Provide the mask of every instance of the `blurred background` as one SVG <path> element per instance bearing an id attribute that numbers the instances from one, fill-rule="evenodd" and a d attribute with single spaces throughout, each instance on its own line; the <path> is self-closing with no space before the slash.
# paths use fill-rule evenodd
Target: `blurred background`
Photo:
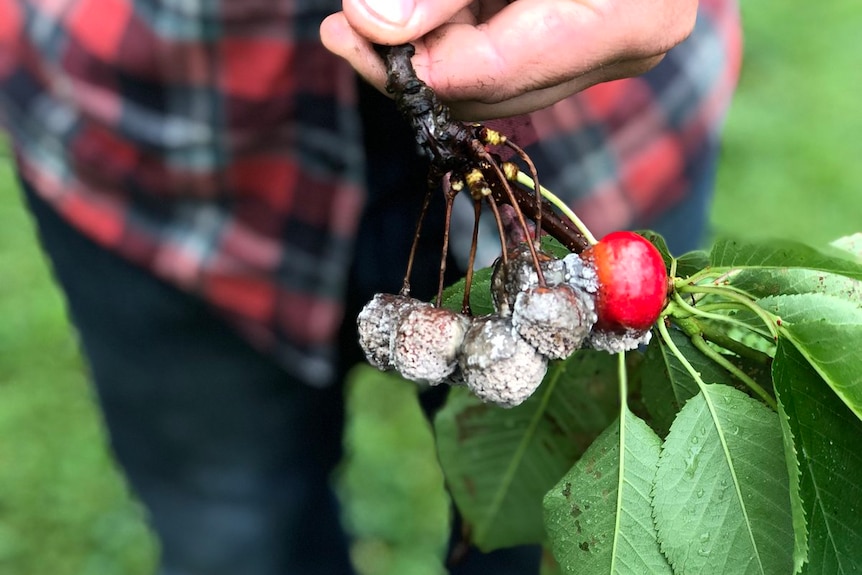
<path id="1" fill-rule="evenodd" d="M 38 249 L 31 222 L 22 208 L 8 161 L 8 151 L 0 141 L 0 575 L 144 575 L 153 572 L 157 547 L 146 528 L 142 511 L 134 504 L 108 453 L 101 424 L 60 298 Z M 862 37 L 862 3 L 854 0 L 838 0 L 797 10 L 778 0 L 742 3 L 746 45 L 742 79 L 727 123 L 712 222 L 714 234 L 789 237 L 817 246 L 862 229 Z"/>

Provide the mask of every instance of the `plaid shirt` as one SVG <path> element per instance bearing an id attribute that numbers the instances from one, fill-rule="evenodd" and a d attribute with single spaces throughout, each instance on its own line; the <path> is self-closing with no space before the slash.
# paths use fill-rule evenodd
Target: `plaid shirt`
<path id="1" fill-rule="evenodd" d="M 342 319 L 345 282 L 364 199 L 364 162 L 353 72 L 318 43 L 320 21 L 340 6 L 334 0 L 0 0 L 0 119 L 12 137 L 20 174 L 70 223 L 92 239 L 186 291 L 197 294 L 223 313 L 255 345 L 273 354 L 288 370 L 314 384 L 331 380 L 335 334 Z M 546 185 L 568 199 L 599 234 L 645 221 L 674 204 L 687 193 L 688 168 L 715 139 L 736 80 L 740 54 L 738 15 L 732 0 L 702 1 L 696 32 L 646 76 L 599 85 L 531 116 L 516 136 L 527 143 Z"/>

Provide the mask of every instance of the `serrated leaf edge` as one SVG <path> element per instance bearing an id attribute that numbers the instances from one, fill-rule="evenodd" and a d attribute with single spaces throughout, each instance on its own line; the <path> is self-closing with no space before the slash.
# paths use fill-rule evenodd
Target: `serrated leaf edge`
<path id="1" fill-rule="evenodd" d="M 794 533 L 794 552 L 793 556 L 794 564 L 794 575 L 800 572 L 808 559 L 808 535 L 807 520 L 805 512 L 804 503 L 801 498 L 800 489 L 800 481 L 802 470 L 796 446 L 795 436 L 790 425 L 790 419 L 786 411 L 778 389 L 776 388 L 775 392 L 777 397 L 778 405 L 778 411 L 785 449 L 785 459 L 788 469 L 789 493 L 791 497 L 791 518 L 793 519 L 797 508 L 801 515 L 801 526 L 803 531 L 801 541 L 797 537 L 796 522 L 792 521 Z M 792 499 L 794 493 L 799 501 L 799 506 L 794 505 Z"/>
<path id="2" fill-rule="evenodd" d="M 805 471 L 807 471 L 814 489 L 815 497 L 811 504 L 812 508 L 817 508 L 824 519 L 823 524 L 825 525 L 828 537 L 828 541 L 833 551 L 833 555 L 840 568 L 840 573 L 845 573 L 847 572 L 841 562 L 841 555 L 834 542 L 835 538 L 832 533 L 831 522 L 825 519 L 831 516 L 822 506 L 823 499 L 820 494 L 821 490 L 817 483 L 816 476 L 808 458 L 804 458 Z M 828 385 L 828 381 L 820 373 L 809 360 L 809 364 Z M 803 358 L 808 359 L 800 348 L 793 343 L 794 348 L 798 351 Z M 800 463 L 800 475 L 803 471 L 803 463 Z M 806 538 L 806 548 L 808 545 L 808 538 Z M 848 408 L 851 412 L 854 410 Z"/>

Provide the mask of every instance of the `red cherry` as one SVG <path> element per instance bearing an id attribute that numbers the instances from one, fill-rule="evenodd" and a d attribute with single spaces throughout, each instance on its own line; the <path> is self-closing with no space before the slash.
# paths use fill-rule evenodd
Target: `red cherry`
<path id="1" fill-rule="evenodd" d="M 629 330 L 646 331 L 655 323 L 666 304 L 668 288 L 668 276 L 662 256 L 655 246 L 637 233 L 626 231 L 618 231 L 609 234 L 583 252 L 581 257 L 595 268 L 599 283 L 596 302 L 598 320 L 596 326 L 600 330 L 622 332 Z"/>

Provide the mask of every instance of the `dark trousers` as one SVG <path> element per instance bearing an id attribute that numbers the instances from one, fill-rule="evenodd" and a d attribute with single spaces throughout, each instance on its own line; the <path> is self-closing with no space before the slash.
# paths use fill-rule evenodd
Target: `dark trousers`
<path id="1" fill-rule="evenodd" d="M 315 389 L 294 380 L 274 363 L 254 350 L 199 302 L 83 238 L 28 190 L 27 194 L 45 249 L 50 256 L 56 277 L 67 296 L 69 309 L 92 373 L 114 451 L 134 490 L 149 511 L 152 524 L 162 543 L 164 575 L 251 575 L 304 574 L 336 575 L 351 573 L 344 536 L 339 527 L 337 508 L 328 484 L 330 470 L 339 457 L 342 405 L 340 388 Z"/>

